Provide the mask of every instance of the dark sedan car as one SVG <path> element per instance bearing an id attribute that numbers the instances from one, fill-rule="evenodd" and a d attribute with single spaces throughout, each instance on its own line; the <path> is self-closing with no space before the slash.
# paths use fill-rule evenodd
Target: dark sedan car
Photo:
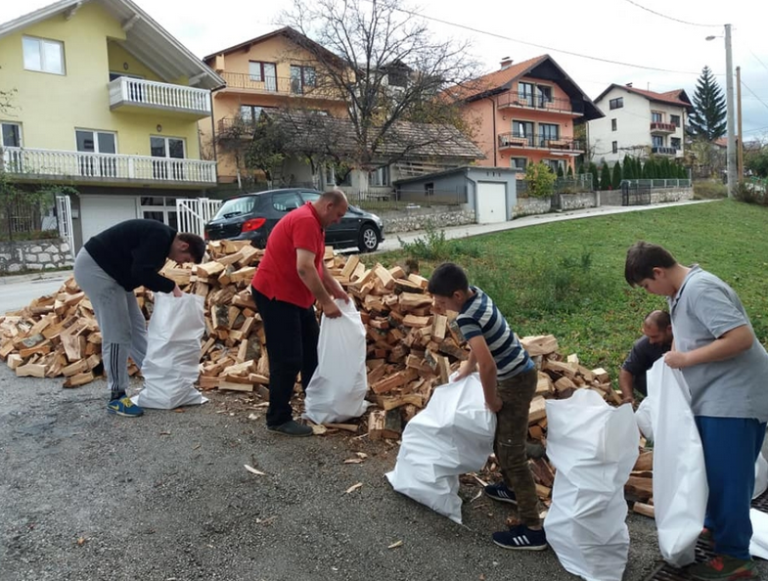
<path id="1" fill-rule="evenodd" d="M 295 188 L 274 190 L 244 195 L 229 199 L 222 204 L 213 220 L 205 225 L 205 235 L 208 240 L 228 239 L 233 240 L 251 240 L 253 245 L 261 248 L 265 247 L 269 235 L 278 221 L 290 211 L 298 208 L 308 202 L 313 202 L 319 198 L 320 192 L 308 189 Z M 349 209 L 340 222 L 327 228 L 326 233 L 326 243 L 337 248 L 356 247 L 362 252 L 373 252 L 384 238 L 382 221 L 379 217 L 354 206 L 350 205 Z"/>

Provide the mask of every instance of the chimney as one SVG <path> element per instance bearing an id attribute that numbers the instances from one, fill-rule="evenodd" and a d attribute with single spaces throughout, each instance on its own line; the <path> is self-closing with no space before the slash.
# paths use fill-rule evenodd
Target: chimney
<path id="1" fill-rule="evenodd" d="M 506 56 L 507 57 L 503 57 L 500 64 L 501 64 L 501 70 L 502 70 L 509 68 L 513 63 L 513 61 L 510 57 Z"/>
<path id="2" fill-rule="evenodd" d="M 630 83 L 626 83 L 626 87 L 631 88 L 633 87 L 633 83 L 631 81 Z"/>

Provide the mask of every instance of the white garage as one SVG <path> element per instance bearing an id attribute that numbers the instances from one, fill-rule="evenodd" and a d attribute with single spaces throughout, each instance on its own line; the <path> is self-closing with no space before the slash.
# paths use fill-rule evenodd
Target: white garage
<path id="1" fill-rule="evenodd" d="M 478 182 L 477 187 L 476 214 L 477 222 L 481 224 L 488 223 L 495 223 L 507 221 L 508 217 L 507 197 L 506 192 L 506 183 L 502 182 Z"/>
<path id="2" fill-rule="evenodd" d="M 87 242 L 91 237 L 120 222 L 138 217 L 137 196 L 101 195 L 80 195 L 80 220 L 83 243 Z"/>

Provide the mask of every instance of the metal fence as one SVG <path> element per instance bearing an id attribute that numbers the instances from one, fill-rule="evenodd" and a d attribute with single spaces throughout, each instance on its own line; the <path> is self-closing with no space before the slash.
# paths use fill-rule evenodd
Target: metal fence
<path id="1" fill-rule="evenodd" d="M 590 192 L 594 191 L 593 181 L 593 177 L 591 173 L 579 174 L 573 177 L 562 177 L 557 179 L 554 185 L 553 195 L 562 194 L 572 194 Z M 525 179 L 517 180 L 517 193 L 518 197 L 527 197 L 528 193 L 528 183 Z"/>
<path id="2" fill-rule="evenodd" d="M 56 204 L 52 198 L 41 200 L 36 197 L 29 197 L 21 195 L 0 198 L 0 240 L 10 241 L 15 240 L 27 240 L 39 238 L 54 238 L 58 236 L 58 222 Z"/>
<path id="3" fill-rule="evenodd" d="M 466 200 L 466 194 L 462 192 L 433 190 L 427 192 L 422 189 L 418 191 L 401 190 L 396 192 L 366 192 L 348 193 L 350 203 L 363 209 L 371 211 L 403 210 L 416 207 L 424 207 L 454 205 L 464 204 Z"/>
<path id="4" fill-rule="evenodd" d="M 651 189 L 668 189 L 692 187 L 692 181 L 689 179 L 639 179 L 637 180 L 622 180 L 622 185 L 626 182 L 632 186 L 639 185 L 637 186 L 647 187 Z"/>

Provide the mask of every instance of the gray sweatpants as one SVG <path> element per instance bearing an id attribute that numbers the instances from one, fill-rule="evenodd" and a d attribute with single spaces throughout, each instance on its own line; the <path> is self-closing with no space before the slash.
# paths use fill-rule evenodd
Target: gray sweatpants
<path id="1" fill-rule="evenodd" d="M 140 369 L 142 367 L 147 348 L 146 329 L 146 321 L 140 309 L 134 293 L 123 288 L 97 264 L 84 247 L 77 255 L 74 267 L 75 280 L 91 301 L 102 336 L 102 359 L 107 375 L 111 401 L 125 395 L 129 380 L 127 363 L 129 355 Z"/>

